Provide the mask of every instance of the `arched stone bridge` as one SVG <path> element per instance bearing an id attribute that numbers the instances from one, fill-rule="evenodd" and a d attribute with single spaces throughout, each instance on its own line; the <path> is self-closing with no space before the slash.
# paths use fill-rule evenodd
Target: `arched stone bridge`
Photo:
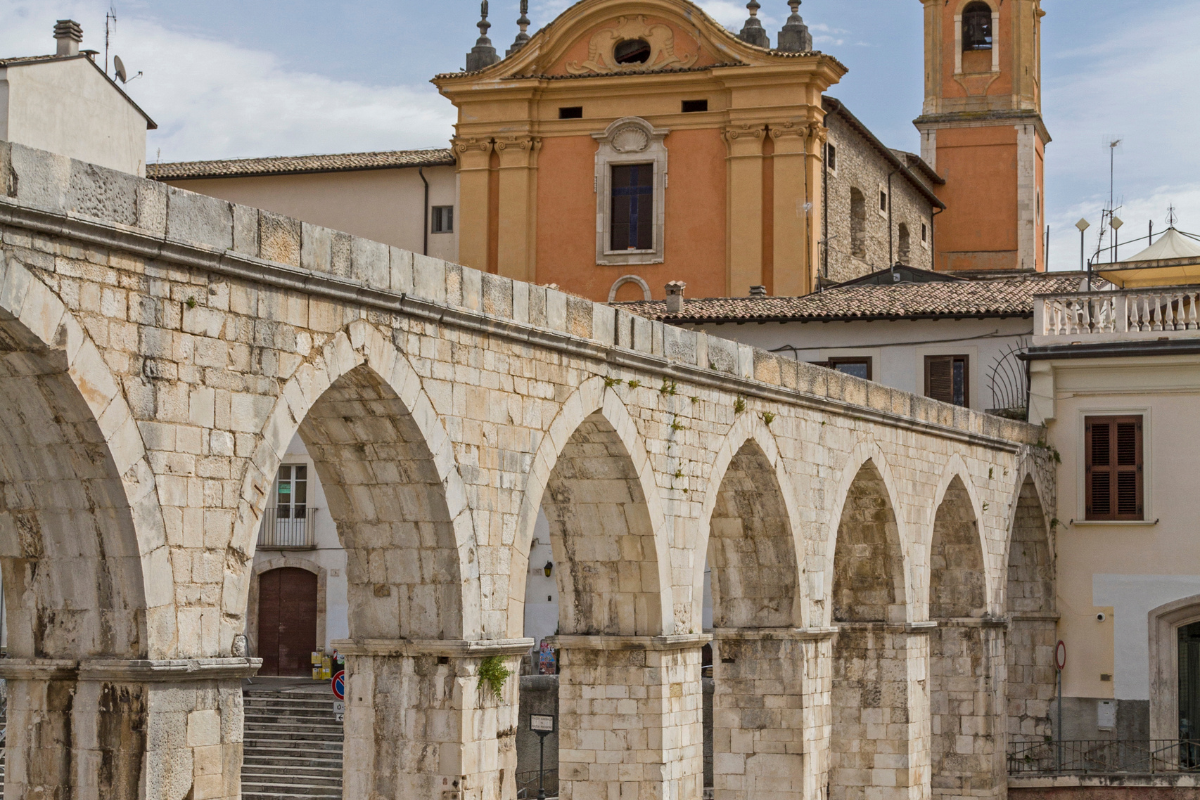
<path id="1" fill-rule="evenodd" d="M 1046 732 L 1053 630 L 1052 475 L 1036 428 L 931 401 L 571 297 L 6 143 L 0 151 L 0 487 L 0 548 L 10 640 L 0 672 L 8 681 L 7 798 L 201 799 L 238 797 L 242 723 L 240 683 L 258 664 L 234 651 L 245 613 L 256 533 L 282 453 L 297 430 L 312 453 L 349 559 L 350 624 L 345 797 L 378 800 L 512 800 L 518 680 L 492 693 L 478 673 L 516 662 L 532 643 L 522 632 L 527 558 L 539 507 L 549 518 L 561 595 L 560 766 L 564 799 L 696 800 L 702 796 L 701 603 L 706 559 L 714 579 L 716 797 L 891 800 L 1003 794 L 1005 735 Z"/>

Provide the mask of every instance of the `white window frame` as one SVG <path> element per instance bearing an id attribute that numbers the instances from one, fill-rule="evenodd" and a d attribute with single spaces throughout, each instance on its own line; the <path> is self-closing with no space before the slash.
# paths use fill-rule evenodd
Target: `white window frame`
<path id="1" fill-rule="evenodd" d="M 595 191 L 597 198 L 596 264 L 604 266 L 620 266 L 663 263 L 665 251 L 665 193 L 668 182 L 668 155 L 664 140 L 670 130 L 653 127 L 647 120 L 636 117 L 627 117 L 614 121 L 604 132 L 591 134 L 600 143 L 595 159 Z M 613 166 L 649 164 L 654 166 L 653 187 L 654 219 L 653 226 L 653 248 L 645 250 L 611 251 L 612 201 L 611 175 Z"/>

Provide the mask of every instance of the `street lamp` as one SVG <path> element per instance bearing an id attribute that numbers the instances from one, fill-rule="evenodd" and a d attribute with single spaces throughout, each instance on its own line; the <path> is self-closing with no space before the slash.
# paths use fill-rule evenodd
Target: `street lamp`
<path id="1" fill-rule="evenodd" d="M 1087 219 L 1080 219 L 1080 221 L 1075 223 L 1075 227 L 1079 229 L 1079 272 L 1084 271 L 1084 231 L 1092 227 L 1092 223 L 1087 221 Z"/>
<path id="2" fill-rule="evenodd" d="M 1122 220 L 1114 215 L 1111 220 L 1110 224 L 1114 232 L 1114 252 L 1112 261 L 1115 262 L 1119 261 L 1119 237 L 1118 232 L 1123 224 Z"/>

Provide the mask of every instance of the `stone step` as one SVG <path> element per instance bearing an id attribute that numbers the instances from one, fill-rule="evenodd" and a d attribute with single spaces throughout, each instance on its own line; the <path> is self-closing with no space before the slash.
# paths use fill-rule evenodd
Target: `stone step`
<path id="1" fill-rule="evenodd" d="M 273 718 L 261 718 L 259 719 L 246 719 L 245 724 L 246 728 L 252 728 L 259 731 L 279 731 L 298 732 L 333 733 L 341 735 L 343 728 L 342 724 L 334 720 L 326 721 L 311 721 L 277 720 Z"/>
<path id="2" fill-rule="evenodd" d="M 251 691 L 243 693 L 244 733 L 242 779 L 242 800 L 342 800 L 342 775 L 344 730 L 334 714 L 332 697 L 326 693 L 273 690 Z"/>
<path id="3" fill-rule="evenodd" d="M 294 797 L 314 797 L 342 799 L 342 787 L 316 787 L 300 786 L 270 782 L 251 782 L 243 781 L 242 788 L 242 794 L 243 800 L 258 797 L 283 798 Z"/>
<path id="4" fill-rule="evenodd" d="M 324 776 L 335 774 L 340 775 L 342 771 L 342 760 L 340 752 L 337 759 L 324 759 L 280 756 L 258 757 L 245 757 L 243 763 L 243 773 L 248 772 L 252 768 L 261 773 L 264 769 L 279 770 L 286 770 L 294 774 L 320 774 Z"/>
<path id="5" fill-rule="evenodd" d="M 311 787 L 341 788 L 342 780 L 340 773 L 335 777 L 319 774 L 296 774 L 292 768 L 266 769 L 259 767 L 243 768 L 242 775 L 243 784 L 250 783 L 273 783 L 279 785 Z"/>
<path id="6" fill-rule="evenodd" d="M 339 731 L 335 734 L 329 734 L 309 732 L 265 731 L 247 729 L 244 735 L 244 740 L 247 745 L 252 742 L 261 743 L 265 746 L 277 747 L 284 743 L 292 743 L 297 746 L 303 743 L 317 744 L 317 743 L 341 745 L 344 740 L 343 734 Z"/>
<path id="7" fill-rule="evenodd" d="M 306 745 L 303 749 L 299 749 L 294 741 L 272 740 L 268 741 L 246 742 L 244 748 L 244 753 L 258 757 L 267 757 L 272 755 L 289 756 L 295 756 L 302 754 L 307 757 L 326 759 L 340 759 L 343 752 L 343 745 L 342 741 L 334 742 L 302 742 Z"/>

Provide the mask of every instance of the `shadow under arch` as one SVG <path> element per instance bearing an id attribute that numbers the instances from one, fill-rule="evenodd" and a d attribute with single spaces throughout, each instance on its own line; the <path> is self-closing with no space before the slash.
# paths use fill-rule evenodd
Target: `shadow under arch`
<path id="1" fill-rule="evenodd" d="M 541 439 L 527 474 L 513 547 L 508 606 L 508 634 L 512 639 L 523 635 L 525 593 L 529 553 L 538 514 L 545 505 L 556 563 L 570 568 L 557 570 L 562 633 L 606 632 L 666 636 L 675 632 L 665 519 L 649 459 L 634 422 L 619 396 L 598 377 L 587 380 L 568 398 Z M 586 561 L 568 540 L 574 538 L 570 527 L 593 523 L 569 511 L 572 504 L 590 506 L 615 525 L 614 530 L 629 530 L 628 552 L 619 556 L 640 562 L 638 595 L 657 594 L 639 598 L 641 618 L 630 627 L 628 619 L 601 621 L 593 598 L 581 600 L 583 595 L 608 592 L 617 584 L 580 586 L 581 566 Z M 636 509 L 628 514 L 616 515 L 617 507 Z M 598 546 L 603 536 L 587 536 Z M 640 532 L 633 534 L 628 525 L 636 525 Z M 641 541 L 635 548 L 633 538 Z"/>
<path id="2" fill-rule="evenodd" d="M 995 596 L 985 532 L 982 522 L 982 503 L 965 463 L 958 454 L 953 454 L 946 466 L 934 495 L 933 513 L 928 533 L 928 546 L 925 553 L 925 564 L 930 574 L 930 589 L 927 606 L 929 618 L 948 617 L 982 616 L 986 612 L 990 599 Z M 942 613 L 935 613 L 932 609 L 934 598 L 933 580 L 935 552 L 939 544 L 954 548 L 958 556 L 953 559 L 957 578 L 966 580 L 967 576 L 961 570 L 968 569 L 973 573 L 972 584 L 966 596 L 953 596 L 947 587 L 945 602 L 957 605 L 964 613 L 948 613 L 956 609 L 942 609 Z M 977 596 L 976 588 L 982 592 L 982 602 Z"/>
<path id="3" fill-rule="evenodd" d="M 1023 467 L 1018 473 L 1019 478 L 1011 506 L 1011 519 L 1006 549 L 1003 587 L 1004 607 L 1009 623 L 1006 647 L 1008 712 L 1007 728 L 1009 736 L 1038 742 L 1052 734 L 1051 707 L 1055 693 L 1054 651 L 1057 635 L 1055 554 L 1045 508 L 1034 471 Z"/>
<path id="4" fill-rule="evenodd" d="M 227 581 L 225 637 L 241 632 L 247 605 L 255 538 L 276 472 L 293 436 L 298 432 L 310 451 L 346 553 L 352 638 L 478 639 L 481 635 L 479 562 L 465 488 L 457 469 L 452 443 L 407 357 L 377 329 L 361 319 L 336 334 L 289 380 L 267 421 L 244 490 L 229 554 L 245 565 L 237 582 Z"/>
<path id="5" fill-rule="evenodd" d="M 694 555 L 691 606 L 692 619 L 701 619 L 706 558 L 713 575 L 714 627 L 803 627 L 808 619 L 808 599 L 804 579 L 805 549 L 793 483 L 784 465 L 775 438 L 761 418 L 745 414 L 737 420 L 726 435 L 712 465 L 699 519 L 698 538 L 692 551 Z M 735 601 L 742 609 L 723 609 L 729 616 L 725 624 L 717 624 L 717 596 Z M 747 563 L 738 549 L 737 541 L 755 543 L 754 564 Z M 719 563 L 712 563 L 714 542 L 725 545 Z M 717 569 L 728 575 L 717 576 Z M 717 531 L 720 525 L 730 530 Z"/>

